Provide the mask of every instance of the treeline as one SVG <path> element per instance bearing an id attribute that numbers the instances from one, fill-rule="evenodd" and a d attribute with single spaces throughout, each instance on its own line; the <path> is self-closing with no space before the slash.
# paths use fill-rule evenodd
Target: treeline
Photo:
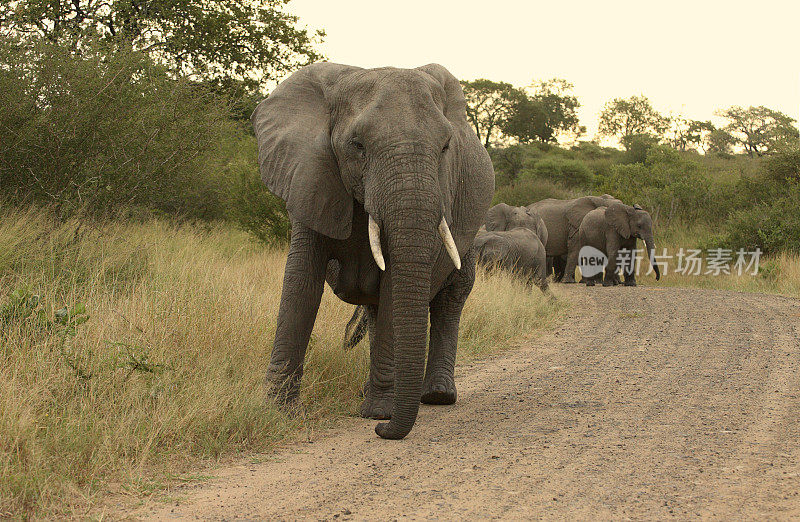
<path id="1" fill-rule="evenodd" d="M 128 0 L 121 2 L 18 0 L 0 4 L 0 204 L 48 206 L 62 220 L 79 212 L 102 218 L 157 213 L 184 219 L 231 220 L 267 243 L 286 239 L 289 223 L 282 202 L 267 192 L 257 173 L 255 140 L 247 117 L 265 93 L 265 84 L 321 57 L 315 49 L 323 34 L 298 27 L 298 20 L 285 9 L 286 0 L 183 0 L 179 2 Z M 600 115 L 600 135 L 617 137 L 623 149 L 603 147 L 592 141 L 579 141 L 586 132 L 576 113 L 581 104 L 569 81 L 554 78 L 523 88 L 488 80 L 463 81 L 469 119 L 492 156 L 497 176 L 496 201 L 525 204 L 547 197 L 564 197 L 583 192 L 609 193 L 646 206 L 663 227 L 679 223 L 713 226 L 739 241 L 772 249 L 797 248 L 795 214 L 781 208 L 797 208 L 798 134 L 791 117 L 764 107 L 733 107 L 718 113 L 728 122 L 719 128 L 708 122 L 658 114 L 644 95 L 610 100 Z"/>
<path id="2" fill-rule="evenodd" d="M 490 153 L 495 168 L 497 189 L 494 201 L 523 206 L 548 197 L 565 198 L 591 193 L 609 193 L 628 202 L 640 204 L 649 210 L 664 234 L 688 233 L 697 246 L 715 246 L 723 248 L 760 248 L 768 253 L 784 250 L 800 251 L 800 213 L 793 211 L 800 203 L 800 142 L 795 120 L 779 111 L 760 106 L 744 108 L 736 106 L 715 112 L 726 122 L 718 128 L 710 121 L 697 121 L 681 116 L 660 114 L 645 96 L 610 99 L 599 115 L 598 138 L 614 138 L 623 148 L 603 147 L 595 141 L 579 140 L 586 131 L 576 116 L 580 103 L 567 80 L 553 79 L 519 89 L 507 83 L 482 79 L 462 82 L 470 121 Z M 575 143 L 571 146 L 559 146 L 559 142 Z"/>
<path id="3" fill-rule="evenodd" d="M 694 120 L 681 115 L 662 115 L 652 105 L 647 96 L 633 96 L 626 98 L 615 98 L 607 102 L 599 115 L 598 138 L 614 138 L 627 150 L 645 140 L 666 144 L 680 151 L 694 150 L 702 153 L 731 154 L 738 148 L 752 157 L 765 155 L 796 144 L 799 134 L 793 118 L 778 111 L 762 106 L 744 108 L 736 106 L 716 111 L 716 115 L 726 119 L 726 124 L 718 128 L 710 121 Z M 525 88 L 519 88 L 507 83 L 482 79 L 461 82 L 467 102 L 467 114 L 476 132 L 486 147 L 516 143 L 555 143 L 567 141 L 575 142 L 587 132 L 585 126 L 580 125 L 577 114 L 580 102 L 572 91 L 573 85 L 562 79 L 555 78 L 547 81 L 538 81 Z"/>

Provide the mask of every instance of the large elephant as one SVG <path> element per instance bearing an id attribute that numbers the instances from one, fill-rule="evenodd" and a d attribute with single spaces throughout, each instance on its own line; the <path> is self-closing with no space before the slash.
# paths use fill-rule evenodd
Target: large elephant
<path id="1" fill-rule="evenodd" d="M 604 208 L 598 208 L 586 214 L 579 228 L 578 236 L 579 247 L 592 246 L 607 255 L 608 259 L 602 286 L 610 286 L 619 283 L 619 271 L 623 272 L 625 286 L 636 286 L 633 253 L 636 248 L 637 239 L 643 239 L 657 280 L 661 279 L 659 267 L 654 261 L 654 236 L 651 216 L 638 205 L 633 207 L 620 203 L 614 203 Z M 624 249 L 629 252 L 627 261 L 620 267 L 619 251 Z M 590 278 L 587 284 L 594 284 L 594 278 Z"/>
<path id="2" fill-rule="evenodd" d="M 527 228 L 534 232 L 542 244 L 546 244 L 548 240 L 548 231 L 545 223 L 541 216 L 535 211 L 524 206 L 518 207 L 507 205 L 509 204 L 501 203 L 490 208 L 487 213 L 484 223 L 486 231 L 507 231 L 517 227 L 522 227 Z"/>
<path id="3" fill-rule="evenodd" d="M 525 227 L 516 227 L 509 230 L 492 231 L 480 230 L 476 236 L 474 243 L 479 263 L 485 266 L 497 266 L 514 274 L 529 282 L 534 283 L 544 292 L 548 289 L 546 255 L 544 246 L 536 233 Z"/>
<path id="4" fill-rule="evenodd" d="M 528 205 L 527 208 L 536 212 L 542 217 L 548 232 L 548 241 L 543 241 L 547 253 L 548 265 L 556 268 L 555 280 L 561 280 L 565 283 L 575 283 L 574 275 L 577 264 L 578 245 L 578 230 L 585 215 L 596 208 L 605 207 L 613 203 L 621 201 L 607 194 L 600 196 L 586 196 L 579 198 L 564 200 L 550 198 Z M 560 272 L 560 267 L 564 267 L 563 276 Z"/>
<path id="5" fill-rule="evenodd" d="M 449 405 L 457 399 L 453 374 L 460 313 L 474 282 L 475 255 L 471 244 L 490 204 L 495 182 L 490 158 L 466 118 L 464 97 L 459 81 L 440 65 L 432 64 L 414 69 L 381 68 L 370 69 L 320 62 L 300 69 L 279 85 L 255 110 L 251 118 L 257 136 L 261 177 L 270 190 L 286 201 L 292 229 L 273 349 L 266 379 L 271 392 L 281 403 L 297 400 L 305 355 L 326 279 L 337 296 L 349 303 L 367 306 L 370 331 L 370 370 L 362 412 L 365 417 L 392 419 L 375 427 L 378 436 L 398 440 L 408 434 L 416 421 L 420 402 Z M 429 314 L 430 318 L 430 350 L 425 364 Z"/>

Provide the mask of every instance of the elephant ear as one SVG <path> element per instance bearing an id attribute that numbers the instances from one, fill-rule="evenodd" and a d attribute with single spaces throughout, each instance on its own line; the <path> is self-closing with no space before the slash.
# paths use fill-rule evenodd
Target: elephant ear
<path id="1" fill-rule="evenodd" d="M 631 236 L 630 225 L 630 217 L 633 211 L 633 208 L 627 205 L 615 203 L 606 208 L 605 213 L 606 220 L 623 238 L 627 239 Z"/>
<path id="2" fill-rule="evenodd" d="M 453 143 L 457 157 L 449 168 L 449 174 L 445 182 L 448 186 L 441 186 L 446 216 L 451 219 L 452 208 L 464 202 L 468 202 L 475 212 L 464 213 L 462 222 L 455 223 L 456 232 L 474 231 L 482 224 L 485 212 L 489 207 L 494 189 L 494 174 L 490 158 L 467 119 L 466 112 L 466 103 L 460 82 L 444 67 L 438 64 L 429 64 L 416 69 L 429 75 L 441 85 L 444 91 L 443 114 L 453 126 L 455 133 Z"/>
<path id="3" fill-rule="evenodd" d="M 508 224 L 508 218 L 511 207 L 503 202 L 490 208 L 487 212 L 484 224 L 487 231 L 502 231 L 507 230 Z"/>
<path id="4" fill-rule="evenodd" d="M 263 181 L 270 191 L 284 200 L 291 217 L 323 235 L 337 239 L 346 239 L 351 235 L 353 199 L 341 179 L 337 162 L 330 143 L 330 111 L 325 95 L 341 77 L 360 68 L 328 63 L 317 63 L 300 69 L 276 87 L 272 93 L 256 107 L 251 117 L 258 143 L 260 172 Z"/>
<path id="5" fill-rule="evenodd" d="M 600 205 L 600 198 L 592 199 L 596 197 L 584 197 L 578 198 L 567 208 L 566 215 L 568 225 L 569 235 L 572 236 L 577 232 L 584 217 L 591 211 L 599 207 Z"/>

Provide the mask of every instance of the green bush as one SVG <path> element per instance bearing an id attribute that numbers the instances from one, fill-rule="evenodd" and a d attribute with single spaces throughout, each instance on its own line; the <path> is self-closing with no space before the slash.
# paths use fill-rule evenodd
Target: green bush
<path id="1" fill-rule="evenodd" d="M 531 169 L 527 169 L 522 175 L 522 179 L 534 177 L 551 181 L 551 182 L 560 183 L 567 187 L 588 187 L 592 182 L 593 175 L 587 164 L 580 160 L 560 158 L 561 157 L 548 157 L 536 162 Z"/>
<path id="2" fill-rule="evenodd" d="M 520 181 L 513 185 L 509 185 L 498 188 L 493 199 L 492 204 L 505 203 L 514 206 L 525 206 L 540 200 L 548 198 L 565 199 L 572 197 L 572 194 L 563 188 L 549 181 L 534 179 L 529 179 Z"/>
<path id="3" fill-rule="evenodd" d="M 741 248 L 751 251 L 758 246 L 764 253 L 775 253 L 786 250 L 800 253 L 800 213 L 796 210 L 800 208 L 800 185 L 794 185 L 781 197 L 733 212 L 725 223 L 722 232 L 715 242 L 716 246 L 737 250 Z"/>
<path id="4" fill-rule="evenodd" d="M 686 158 L 676 151 L 666 146 L 652 147 L 648 153 L 645 163 L 621 164 L 613 165 L 608 172 L 597 177 L 597 187 L 600 192 L 612 194 L 629 204 L 640 204 L 651 213 L 655 221 L 667 226 L 673 220 L 693 221 L 700 219 L 714 219 L 718 209 L 709 207 L 711 183 L 704 174 L 698 163 Z"/>
<path id="5" fill-rule="evenodd" d="M 800 146 L 796 146 L 779 152 L 767 158 L 764 166 L 766 174 L 768 178 L 778 182 L 785 182 L 796 183 L 800 182 Z"/>
<path id="6" fill-rule="evenodd" d="M 121 207 L 137 206 L 191 218 L 214 219 L 224 216 L 222 167 L 227 159 L 221 155 L 220 145 L 239 133 L 230 119 L 226 100 L 185 79 L 174 80 L 145 54 L 134 52 L 107 53 L 100 44 L 81 49 L 79 54 L 68 47 L 39 42 L 11 43 L 5 40 L 0 46 L 0 141 L 3 145 L 0 155 L 0 195 L 17 204 L 33 203 L 55 207 L 63 217 L 81 208 L 91 214 L 110 215 Z"/>
<path id="7" fill-rule="evenodd" d="M 650 150 L 658 146 L 658 139 L 648 134 L 634 134 L 636 135 L 625 136 L 621 140 L 625 150 L 621 158 L 621 163 L 645 163 Z"/>
<path id="8" fill-rule="evenodd" d="M 233 144 L 238 149 L 232 153 L 234 159 L 226 166 L 227 194 L 227 217 L 256 239 L 267 244 L 282 244 L 288 239 L 290 225 L 284 202 L 269 192 L 260 178 L 257 165 L 254 160 L 257 156 L 256 138 L 248 135 L 241 138 Z"/>

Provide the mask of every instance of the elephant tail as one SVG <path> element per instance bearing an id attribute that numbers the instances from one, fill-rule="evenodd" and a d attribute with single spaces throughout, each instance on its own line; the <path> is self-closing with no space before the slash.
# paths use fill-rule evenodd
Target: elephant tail
<path id="1" fill-rule="evenodd" d="M 343 350 L 349 350 L 356 346 L 366 335 L 368 328 L 368 314 L 365 306 L 360 305 L 355 308 L 353 315 L 346 325 L 343 342 Z"/>

